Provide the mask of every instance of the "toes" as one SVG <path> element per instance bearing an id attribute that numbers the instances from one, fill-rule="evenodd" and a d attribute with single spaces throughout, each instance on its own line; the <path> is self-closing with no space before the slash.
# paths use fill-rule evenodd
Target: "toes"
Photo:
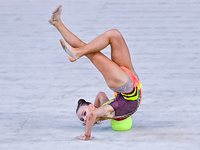
<path id="1" fill-rule="evenodd" d="M 53 12 L 53 14 L 58 13 L 56 12 L 62 11 L 62 5 L 58 6 Z"/>

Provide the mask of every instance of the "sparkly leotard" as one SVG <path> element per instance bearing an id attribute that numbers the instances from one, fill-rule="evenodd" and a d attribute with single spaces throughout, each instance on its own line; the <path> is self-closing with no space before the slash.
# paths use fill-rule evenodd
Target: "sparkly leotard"
<path id="1" fill-rule="evenodd" d="M 121 66 L 121 67 L 131 78 L 133 82 L 133 90 L 129 93 L 114 93 L 116 94 L 115 98 L 105 103 L 104 105 L 111 105 L 115 111 L 115 117 L 111 119 L 113 119 L 118 121 L 123 120 L 127 118 L 137 111 L 137 109 L 139 106 L 141 101 L 142 95 L 142 91 L 141 89 L 142 85 L 139 80 L 137 76 L 135 74 L 125 67 Z"/>

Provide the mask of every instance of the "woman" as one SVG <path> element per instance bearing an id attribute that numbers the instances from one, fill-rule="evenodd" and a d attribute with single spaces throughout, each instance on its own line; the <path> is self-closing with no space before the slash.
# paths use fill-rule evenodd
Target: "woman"
<path id="1" fill-rule="evenodd" d="M 141 99 L 141 84 L 133 67 L 131 61 L 129 50 L 120 32 L 116 29 L 110 30 L 99 36 L 88 44 L 87 44 L 82 41 L 70 31 L 66 28 L 62 22 L 60 17 L 62 9 L 62 6 L 58 6 L 53 13 L 53 14 L 49 20 L 49 23 L 55 26 L 61 34 L 63 36 L 64 40 L 61 39 L 60 41 L 63 48 L 67 53 L 70 61 L 73 62 L 83 56 L 86 56 L 102 74 L 109 88 L 113 90 L 117 94 L 113 100 L 109 101 L 105 93 L 99 92 L 95 100 L 94 104 L 89 103 L 82 99 L 79 100 L 76 112 L 79 119 L 84 122 L 86 126 L 85 135 L 76 137 L 79 139 L 86 140 L 92 139 L 91 133 L 93 126 L 96 122 L 108 119 L 122 120 L 127 118 L 135 112 L 139 106 Z M 109 45 L 111 46 L 111 60 L 104 55 L 100 51 Z"/>

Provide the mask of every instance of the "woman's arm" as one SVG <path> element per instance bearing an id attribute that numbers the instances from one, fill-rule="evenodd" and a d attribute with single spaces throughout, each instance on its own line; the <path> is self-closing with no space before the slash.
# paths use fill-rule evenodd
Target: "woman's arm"
<path id="1" fill-rule="evenodd" d="M 96 97 L 94 104 L 95 107 L 98 108 L 100 107 L 109 100 L 107 96 L 104 92 L 99 92 Z"/>
<path id="2" fill-rule="evenodd" d="M 88 118 L 86 122 L 86 127 L 85 134 L 82 136 L 78 136 L 77 139 L 88 140 L 92 139 L 93 138 L 95 137 L 90 135 L 92 134 L 91 133 L 93 126 L 95 123 L 97 119 L 97 115 L 98 116 L 96 112 L 97 111 L 95 111 L 91 113 Z"/>
<path id="3" fill-rule="evenodd" d="M 95 99 L 94 106 L 97 108 L 101 107 L 102 105 L 108 101 L 109 101 L 108 97 L 107 96 L 104 92 L 99 92 L 96 97 Z M 100 122 L 98 121 L 96 122 L 94 123 L 96 124 L 100 124 Z M 85 126 L 86 124 L 86 123 L 85 121 L 84 123 L 81 124 Z"/>
<path id="4" fill-rule="evenodd" d="M 114 110 L 110 105 L 106 105 L 106 106 L 101 107 L 95 110 L 91 113 L 87 119 L 86 124 L 85 134 L 82 136 L 78 136 L 77 139 L 88 140 L 92 139 L 93 138 L 95 137 L 90 135 L 92 134 L 91 133 L 93 126 L 95 123 L 96 122 L 100 120 L 100 118 L 103 118 L 104 120 L 110 118 L 114 117 Z"/>

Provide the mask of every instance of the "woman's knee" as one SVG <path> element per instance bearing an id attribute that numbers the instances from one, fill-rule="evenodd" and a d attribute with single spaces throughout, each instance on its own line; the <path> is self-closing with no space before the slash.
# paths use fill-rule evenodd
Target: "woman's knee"
<path id="1" fill-rule="evenodd" d="M 119 30 L 115 29 L 111 29 L 111 30 L 106 31 L 105 35 L 106 33 L 108 37 L 112 37 L 121 38 L 122 36 Z"/>

